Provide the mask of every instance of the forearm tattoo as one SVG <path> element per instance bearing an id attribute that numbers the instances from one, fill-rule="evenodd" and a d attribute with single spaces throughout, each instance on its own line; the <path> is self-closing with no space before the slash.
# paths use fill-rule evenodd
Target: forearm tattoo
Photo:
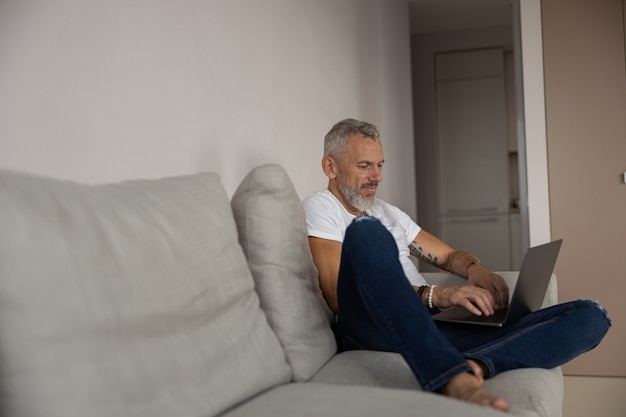
<path id="1" fill-rule="evenodd" d="M 430 253 L 426 254 L 425 255 L 424 251 L 422 247 L 417 247 L 412 244 L 409 245 L 410 252 L 413 256 L 417 257 L 420 260 L 426 262 L 435 266 L 437 266 L 438 262 L 438 258 L 435 256 L 433 257 Z"/>

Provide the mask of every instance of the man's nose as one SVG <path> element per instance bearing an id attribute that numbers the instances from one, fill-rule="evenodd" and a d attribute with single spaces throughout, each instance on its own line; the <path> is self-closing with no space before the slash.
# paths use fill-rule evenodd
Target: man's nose
<path id="1" fill-rule="evenodd" d="M 370 178 L 368 178 L 372 181 L 381 182 L 382 180 L 382 167 L 377 166 L 373 166 L 373 167 L 370 173 Z"/>

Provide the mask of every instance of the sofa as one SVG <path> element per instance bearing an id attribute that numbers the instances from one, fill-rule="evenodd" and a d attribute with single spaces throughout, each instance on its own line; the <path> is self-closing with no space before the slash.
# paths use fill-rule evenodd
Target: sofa
<path id="1" fill-rule="evenodd" d="M 505 414 L 466 403 L 422 390 L 400 354 L 366 351 L 338 352 L 330 326 L 332 316 L 320 293 L 309 249 L 301 201 L 285 171 L 274 163 L 252 169 L 229 200 L 217 173 L 203 173 L 169 178 L 127 181 L 115 184 L 88 185 L 0 169 L 0 417 L 268 417 L 467 416 L 486 417 Z M 560 417 L 563 385 L 561 369 L 516 369 L 484 382 L 488 390 L 511 401 L 513 415 Z M 428 273 L 426 279 L 439 285 L 454 284 L 461 279 L 450 274 Z M 544 304 L 556 302 L 556 283 L 553 279 Z M 516 272 L 502 272 L 509 285 L 515 282 Z"/>

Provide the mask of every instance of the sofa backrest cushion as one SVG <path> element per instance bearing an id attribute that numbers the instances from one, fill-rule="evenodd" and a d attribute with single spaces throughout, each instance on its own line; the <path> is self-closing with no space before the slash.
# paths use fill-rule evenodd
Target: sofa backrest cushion
<path id="1" fill-rule="evenodd" d="M 231 204 L 238 230 L 240 242 L 247 257 L 261 301 L 261 306 L 266 313 L 269 321 L 281 342 L 293 371 L 293 381 L 306 381 L 336 353 L 336 343 L 329 325 L 332 315 L 321 295 L 318 283 L 317 272 L 312 260 L 308 243 L 304 211 L 297 193 L 286 172 L 279 165 L 271 164 L 255 168 L 244 179 L 231 199 Z"/>
<path id="2" fill-rule="evenodd" d="M 0 175 L 0 415 L 19 417 L 105 417 L 212 416 L 264 390 L 290 380 L 291 371 L 281 346 L 261 310 L 247 262 L 239 244 L 229 202 L 216 174 L 202 174 L 157 180 L 132 181 L 114 185 L 90 186 L 3 171 Z"/>

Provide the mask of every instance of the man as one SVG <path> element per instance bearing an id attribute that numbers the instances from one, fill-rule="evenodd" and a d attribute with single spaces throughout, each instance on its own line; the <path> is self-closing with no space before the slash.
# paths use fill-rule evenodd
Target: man
<path id="1" fill-rule="evenodd" d="M 390 204 L 375 198 L 376 190 L 382 179 L 383 151 L 377 128 L 369 123 L 347 119 L 336 124 L 325 137 L 322 170 L 329 180 L 327 189 L 304 199 L 311 253 L 319 274 L 320 287 L 329 306 L 337 314 L 334 330 L 341 350 L 366 349 L 401 353 L 426 391 L 437 391 L 455 398 L 508 411 L 509 405 L 506 400 L 492 396 L 482 389 L 482 380 L 507 370 L 524 367 L 555 367 L 596 346 L 608 330 L 610 323 L 605 311 L 596 303 L 579 300 L 535 312 L 515 324 L 499 329 L 477 327 L 470 330 L 460 325 L 435 323 L 430 317 L 430 311 L 460 305 L 477 315 L 491 315 L 509 302 L 508 288 L 503 279 L 481 264 L 477 256 L 454 249 L 419 227 L 409 216 Z M 428 285 L 409 257 L 410 253 L 442 269 L 467 278 L 467 285 L 445 288 Z M 558 346 L 558 351 L 545 347 Z"/>

